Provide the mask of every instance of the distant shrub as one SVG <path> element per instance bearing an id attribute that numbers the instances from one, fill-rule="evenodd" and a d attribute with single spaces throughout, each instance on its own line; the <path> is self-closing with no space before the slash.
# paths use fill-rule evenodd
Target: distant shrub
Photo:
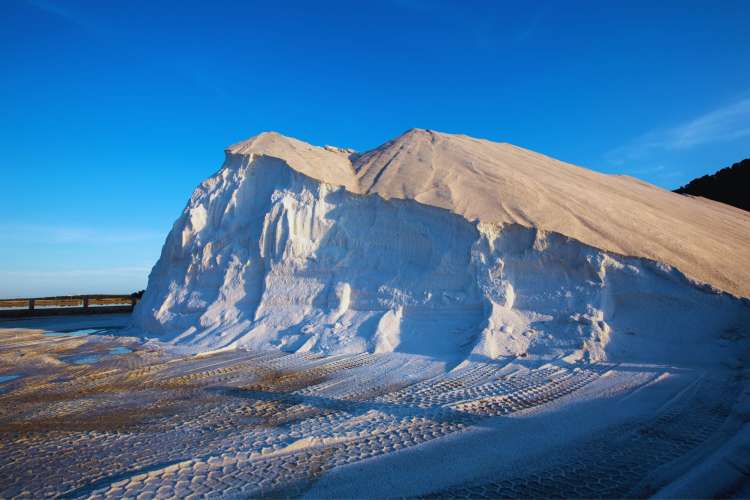
<path id="1" fill-rule="evenodd" d="M 675 190 L 676 193 L 703 197 L 731 205 L 745 210 L 750 211 L 750 159 L 746 159 L 718 171 L 712 175 L 706 175 L 691 181 L 686 185 Z"/>

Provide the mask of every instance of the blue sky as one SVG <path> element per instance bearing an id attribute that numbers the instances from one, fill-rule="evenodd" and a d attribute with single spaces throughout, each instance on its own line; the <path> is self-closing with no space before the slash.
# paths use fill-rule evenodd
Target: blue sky
<path id="1" fill-rule="evenodd" d="M 224 146 L 266 130 L 275 130 L 314 143 L 370 149 L 414 126 L 459 133 L 512 143 L 603 172 L 630 174 L 669 189 L 750 155 L 750 3 L 743 1 L 508 2 L 399 0 L 372 2 L 290 2 L 6 0 L 0 2 L 0 164 L 3 182 L 0 227 L 0 297 L 65 293 L 126 292 L 143 288 L 166 234 L 197 184 L 220 167 Z"/>

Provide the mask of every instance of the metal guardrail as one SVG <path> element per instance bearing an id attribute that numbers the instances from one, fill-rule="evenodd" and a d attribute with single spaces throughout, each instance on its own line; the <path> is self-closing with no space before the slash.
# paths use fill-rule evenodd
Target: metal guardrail
<path id="1" fill-rule="evenodd" d="M 12 318 L 80 314 L 94 314 L 132 312 L 140 297 L 136 295 L 113 295 L 97 294 L 91 295 L 45 297 L 4 299 L 0 299 L 0 318 Z"/>

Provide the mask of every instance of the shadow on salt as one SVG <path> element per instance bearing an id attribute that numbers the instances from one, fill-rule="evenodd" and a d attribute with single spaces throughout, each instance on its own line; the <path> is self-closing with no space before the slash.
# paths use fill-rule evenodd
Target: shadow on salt
<path id="1" fill-rule="evenodd" d="M 96 363 L 102 359 L 127 354 L 133 352 L 133 350 L 127 347 L 121 346 L 109 348 L 106 354 L 86 354 L 68 357 L 62 360 L 67 362 L 79 365 Z"/>
<path id="2" fill-rule="evenodd" d="M 21 374 L 6 374 L 4 375 L 0 375 L 0 394 L 7 392 L 13 387 L 5 384 L 21 377 Z"/>
<path id="3" fill-rule="evenodd" d="M 103 328 L 91 328 L 72 330 L 49 331 L 44 333 L 43 336 L 48 337 L 82 337 L 92 335 L 111 335 L 116 336 L 118 331 L 123 327 L 105 327 Z"/>

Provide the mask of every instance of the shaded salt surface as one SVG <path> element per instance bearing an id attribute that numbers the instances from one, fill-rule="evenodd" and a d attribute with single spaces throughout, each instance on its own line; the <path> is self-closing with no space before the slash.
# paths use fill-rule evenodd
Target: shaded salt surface
<path id="1" fill-rule="evenodd" d="M 125 334 L 122 332 L 123 328 L 119 326 L 100 328 L 88 328 L 72 330 L 54 331 L 48 331 L 43 334 L 46 337 L 80 337 L 92 335 L 116 335 L 114 336 Z"/>
<path id="2" fill-rule="evenodd" d="M 49 332 L 61 332 L 59 333 L 72 332 L 78 330 L 92 330 L 115 329 L 123 328 L 129 324 L 131 317 L 131 313 L 108 313 L 104 314 L 81 315 L 22 318 L 16 318 L 0 319 L 0 329 L 16 329 L 43 330 Z"/>
<path id="3" fill-rule="evenodd" d="M 112 348 L 109 349 L 109 354 L 112 355 L 116 355 L 127 354 L 133 352 L 133 349 L 127 347 L 121 346 L 120 347 L 116 347 Z"/>
<path id="4" fill-rule="evenodd" d="M 109 347 L 105 352 L 91 353 L 86 353 L 81 355 L 62 357 L 59 360 L 79 365 L 96 363 L 103 359 L 109 357 L 122 355 L 134 352 L 132 348 L 124 346 L 118 346 L 116 347 Z M 94 332 L 92 333 L 82 333 L 79 335 L 70 335 L 73 337 L 79 337 L 97 334 L 107 334 L 110 330 L 103 330 L 90 329 L 86 330 L 80 330 L 73 333 L 86 332 Z M 49 336 L 46 332 L 43 336 Z"/>
<path id="5" fill-rule="evenodd" d="M 80 330 L 60 331 L 55 331 L 45 332 L 43 336 L 50 337 L 60 337 L 69 336 L 74 337 L 90 335 L 100 333 L 106 331 L 102 329 L 78 329 Z"/>
<path id="6" fill-rule="evenodd" d="M 91 364 L 97 362 L 101 357 L 101 355 L 93 354 L 89 354 L 91 355 L 75 356 L 66 359 L 64 360 L 79 365 L 84 364 Z"/>

